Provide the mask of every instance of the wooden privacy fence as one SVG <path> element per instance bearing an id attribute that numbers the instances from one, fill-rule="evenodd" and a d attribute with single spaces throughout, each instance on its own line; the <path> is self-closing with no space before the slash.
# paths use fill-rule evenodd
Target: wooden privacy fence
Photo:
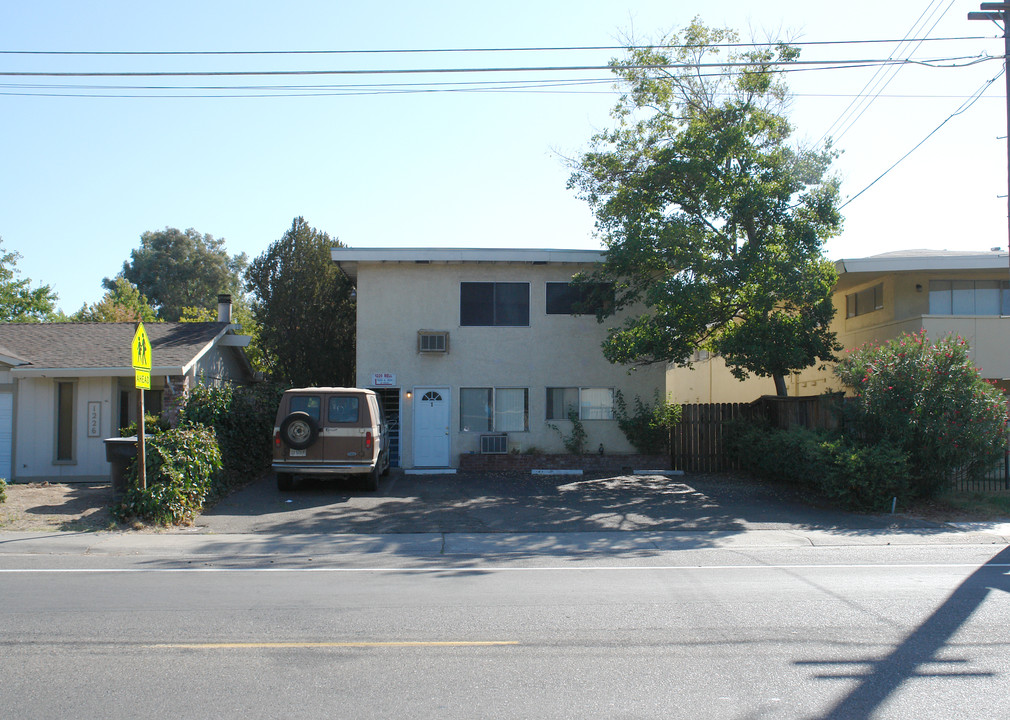
<path id="1" fill-rule="evenodd" d="M 725 427 L 728 422 L 739 419 L 762 420 L 783 429 L 798 425 L 811 428 L 833 428 L 837 420 L 830 409 L 837 398 L 831 394 L 807 397 L 790 397 L 764 396 L 751 403 L 682 404 L 681 422 L 673 428 L 671 440 L 671 468 L 691 472 L 723 472 L 738 469 L 737 464 L 725 452 Z"/>

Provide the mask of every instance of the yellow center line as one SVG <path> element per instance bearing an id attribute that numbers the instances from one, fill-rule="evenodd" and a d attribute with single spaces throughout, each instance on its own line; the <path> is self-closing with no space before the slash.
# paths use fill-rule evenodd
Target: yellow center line
<path id="1" fill-rule="evenodd" d="M 151 645 L 147 647 L 166 649 L 252 649 L 293 648 L 349 648 L 390 647 L 473 647 L 518 645 L 519 641 L 404 641 L 382 642 L 365 642 L 247 642 L 225 643 L 171 643 Z"/>

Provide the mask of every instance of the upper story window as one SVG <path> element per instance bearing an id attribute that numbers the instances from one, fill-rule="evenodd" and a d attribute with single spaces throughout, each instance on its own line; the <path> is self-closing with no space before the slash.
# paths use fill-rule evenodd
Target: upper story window
<path id="1" fill-rule="evenodd" d="M 846 296 L 846 317 L 850 318 L 869 313 L 878 310 L 883 309 L 883 284 L 881 283 Z"/>
<path id="2" fill-rule="evenodd" d="M 929 315 L 1010 315 L 1010 282 L 997 280 L 931 280 L 929 286 Z"/>
<path id="3" fill-rule="evenodd" d="M 577 314 L 594 314 L 598 311 L 606 311 L 614 306 L 614 292 L 612 283 L 584 283 L 576 284 L 565 282 L 546 282 L 546 311 L 547 315 L 556 314 L 570 315 Z"/>
<path id="4" fill-rule="evenodd" d="M 460 326 L 529 326 L 530 286 L 528 282 L 460 282 Z"/>

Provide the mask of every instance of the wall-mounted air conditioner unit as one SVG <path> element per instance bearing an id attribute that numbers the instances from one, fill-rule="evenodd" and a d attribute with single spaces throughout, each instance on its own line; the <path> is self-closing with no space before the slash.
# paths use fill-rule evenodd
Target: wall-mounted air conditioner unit
<path id="1" fill-rule="evenodd" d="M 508 451 L 508 437 L 506 433 L 496 433 L 492 434 L 480 434 L 480 454 L 506 454 Z"/>
<path id="2" fill-rule="evenodd" d="M 422 330 L 418 332 L 418 343 L 417 348 L 419 353 L 439 353 L 443 354 L 448 353 L 448 331 L 438 331 Z"/>

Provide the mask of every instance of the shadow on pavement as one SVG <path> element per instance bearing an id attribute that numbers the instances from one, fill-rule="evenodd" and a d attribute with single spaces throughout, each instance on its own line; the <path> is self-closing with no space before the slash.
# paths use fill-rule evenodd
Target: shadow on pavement
<path id="1" fill-rule="evenodd" d="M 812 506 L 793 490 L 724 476 L 665 477 L 658 475 L 541 476 L 510 474 L 407 475 L 394 471 L 374 494 L 360 490 L 353 482 L 302 480 L 293 492 L 279 492 L 271 474 L 222 501 L 197 520 L 198 528 L 215 533 L 351 534 L 428 533 L 537 533 L 683 531 L 739 532 L 749 529 L 811 529 L 860 531 L 940 528 L 934 524 L 891 516 L 862 516 Z"/>

